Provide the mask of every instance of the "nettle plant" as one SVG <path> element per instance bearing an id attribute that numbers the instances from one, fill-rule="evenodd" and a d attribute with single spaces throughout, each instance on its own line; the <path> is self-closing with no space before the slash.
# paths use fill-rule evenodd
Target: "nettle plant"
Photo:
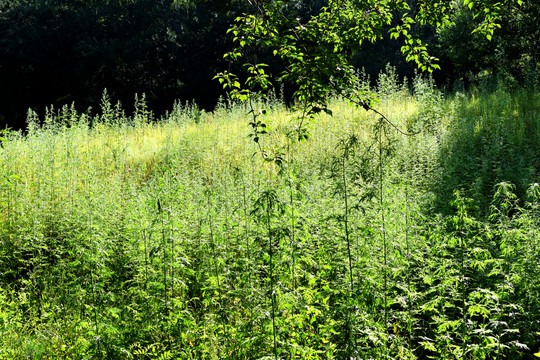
<path id="1" fill-rule="evenodd" d="M 311 5 L 311 15 L 298 15 L 308 13 L 300 9 L 309 5 L 305 1 L 249 0 L 251 12 L 238 17 L 230 30 L 236 47 L 224 56 L 232 63 L 241 63 L 245 72 L 241 74 L 224 71 L 215 77 L 229 93 L 231 100 L 247 103 L 250 115 L 249 124 L 253 141 L 257 144 L 264 161 L 273 162 L 281 169 L 280 174 L 293 162 L 288 152 L 278 148 L 266 149 L 262 137 L 270 132 L 269 125 L 265 120 L 267 113 L 268 93 L 279 84 L 289 84 L 294 90 L 291 123 L 286 149 L 294 148 L 293 144 L 309 139 L 309 124 L 320 112 L 331 115 L 330 98 L 336 97 L 346 100 L 355 106 L 374 113 L 378 116 L 376 146 L 372 146 L 373 156 L 379 159 L 377 170 L 379 174 L 367 187 L 377 185 L 375 191 L 380 203 L 380 236 L 383 247 L 383 313 L 382 327 L 376 341 L 372 336 L 362 342 L 361 335 L 354 333 L 349 309 L 345 310 L 342 327 L 346 338 L 344 346 L 347 357 L 352 358 L 360 340 L 366 347 L 377 348 L 381 342 L 388 346 L 395 341 L 389 336 L 383 334 L 389 326 L 390 305 L 393 301 L 389 289 L 390 248 L 386 230 L 384 166 L 388 127 L 404 135 L 413 135 L 400 129 L 375 107 L 378 95 L 365 86 L 360 74 L 352 63 L 353 56 L 367 43 L 374 43 L 386 37 L 402 41 L 401 50 L 408 61 L 415 62 L 421 71 L 430 73 L 439 68 L 438 59 L 430 55 L 426 44 L 421 40 L 419 30 L 423 25 L 440 29 L 452 24 L 452 16 L 458 1 L 436 0 L 417 0 L 414 6 L 407 0 L 388 1 L 384 0 L 331 0 L 318 2 L 319 6 Z M 344 202 L 344 211 L 339 217 L 347 247 L 349 300 L 355 291 L 353 256 L 351 249 L 352 230 L 349 226 L 350 206 L 350 182 L 348 169 L 353 158 L 349 153 L 354 147 L 350 139 L 341 144 L 342 153 L 333 166 L 337 191 Z M 274 271 L 278 257 L 273 244 L 277 242 L 272 224 L 275 214 L 269 191 L 259 207 L 260 220 L 268 227 L 268 256 L 272 327 L 271 334 L 275 359 L 280 355 L 280 342 L 276 320 L 280 301 L 275 295 Z M 522 5 L 522 0 L 482 1 L 463 0 L 479 23 L 475 30 L 490 39 L 498 25 L 503 7 Z M 460 346 L 444 343 L 447 334 L 442 334 L 437 344 L 447 356 L 469 351 L 466 345 L 470 334 L 464 324 L 468 324 L 466 305 L 469 300 L 462 297 L 456 303 L 461 305 L 463 316 L 455 322 L 462 328 L 461 337 L 456 341 Z M 465 284 L 465 263 L 471 261 L 469 254 L 464 252 L 464 242 L 456 242 L 462 265 L 458 272 L 461 277 L 456 277 L 456 285 Z M 271 71 L 277 67 L 256 61 L 259 53 L 272 53 L 283 70 L 276 74 Z M 412 342 L 413 326 L 412 320 L 407 322 L 410 346 Z M 351 302 L 351 310 L 359 305 Z M 464 297 L 467 291 L 459 289 Z M 429 350 L 431 344 L 422 346 Z M 443 327 L 449 323 L 445 318 Z"/>
<path id="2" fill-rule="evenodd" d="M 356 1 L 350 0 L 331 0 L 319 2 L 319 6 L 310 5 L 312 9 L 310 16 L 300 16 L 300 9 L 308 6 L 305 1 L 249 0 L 251 12 L 238 17 L 229 31 L 234 36 L 235 48 L 224 56 L 231 61 L 243 63 L 246 74 L 239 75 L 226 71 L 215 76 L 229 93 L 232 99 L 248 103 L 252 116 L 250 124 L 254 141 L 258 143 L 261 136 L 269 131 L 263 118 L 267 111 L 259 105 L 267 99 L 267 92 L 277 83 L 290 83 L 294 86 L 296 139 L 305 141 L 309 136 L 306 123 L 315 115 L 321 112 L 331 113 L 328 100 L 330 95 L 341 97 L 366 110 L 373 110 L 386 121 L 391 122 L 374 108 L 376 97 L 374 93 L 357 84 L 361 82 L 351 61 L 352 56 L 366 43 L 373 43 L 386 36 L 402 41 L 401 51 L 423 71 L 431 72 L 439 68 L 438 59 L 430 55 L 418 32 L 421 26 L 430 26 L 440 29 L 452 24 L 452 17 L 458 1 L 436 0 L 418 0 L 413 8 L 408 0 L 387 1 L 383 0 Z M 480 32 L 490 40 L 499 23 L 503 7 L 522 5 L 523 0 L 481 1 L 463 0 L 479 24 L 475 31 Z M 284 70 L 276 76 L 267 72 L 268 64 L 243 60 L 249 58 L 257 58 L 256 53 L 269 51 L 278 59 Z"/>

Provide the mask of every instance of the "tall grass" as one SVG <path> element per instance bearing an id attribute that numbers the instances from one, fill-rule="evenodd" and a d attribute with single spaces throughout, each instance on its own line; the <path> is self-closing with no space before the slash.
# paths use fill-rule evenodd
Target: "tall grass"
<path id="1" fill-rule="evenodd" d="M 419 133 L 408 138 L 391 128 L 383 128 L 377 117 L 337 100 L 332 102 L 333 116 L 322 115 L 313 120 L 309 142 L 290 143 L 289 111 L 277 100 L 267 105 L 269 133 L 260 137 L 260 147 L 249 139 L 247 110 L 238 104 L 222 104 L 211 114 L 189 104 L 176 104 L 172 112 L 158 121 L 138 97 L 135 114 L 128 116 L 104 94 L 99 117 L 76 112 L 73 106 L 49 111 L 42 122 L 30 111 L 28 133 L 4 132 L 0 141 L 0 359 L 115 358 L 154 359 L 187 359 L 468 358 L 473 359 L 530 358 L 538 349 L 540 325 L 539 250 L 540 98 L 537 93 L 500 89 L 443 95 L 428 78 L 413 78 L 410 90 L 399 84 L 391 70 L 379 79 L 380 109 L 401 130 Z M 260 148 L 284 155 L 281 162 L 262 161 Z"/>

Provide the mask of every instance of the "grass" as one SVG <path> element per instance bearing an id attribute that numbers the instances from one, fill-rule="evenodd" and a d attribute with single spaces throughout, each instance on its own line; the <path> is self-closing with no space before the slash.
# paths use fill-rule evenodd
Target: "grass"
<path id="1" fill-rule="evenodd" d="M 171 113 L 157 122 L 140 98 L 135 115 L 128 117 L 104 95 L 101 116 L 83 115 L 68 107 L 49 112 L 43 124 L 30 112 L 28 133 L 5 132 L 0 150 L 0 359 L 85 359 L 98 358 L 169 359 L 327 359 L 331 358 L 422 359 L 428 358 L 525 359 L 538 351 L 540 322 L 539 251 L 540 97 L 535 92 L 497 90 L 441 95 L 427 79 L 415 79 L 410 93 L 386 77 L 379 107 L 399 128 L 419 134 L 405 137 L 372 115 L 335 99 L 332 104 L 334 116 L 320 115 L 311 125 L 311 139 L 291 145 L 287 139 L 291 115 L 279 101 L 273 101 L 265 118 L 271 132 L 261 138 L 261 148 L 284 157 L 282 163 L 262 160 L 259 147 L 249 138 L 247 110 L 240 105 L 220 106 L 212 114 L 179 103 Z"/>

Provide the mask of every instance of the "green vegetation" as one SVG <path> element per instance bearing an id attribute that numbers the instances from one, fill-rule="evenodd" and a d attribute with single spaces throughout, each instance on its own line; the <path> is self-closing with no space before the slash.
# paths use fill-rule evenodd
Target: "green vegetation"
<path id="1" fill-rule="evenodd" d="M 49 112 L 42 124 L 31 111 L 27 133 L 4 131 L 0 137 L 0 359 L 332 359 L 529 359 L 539 350 L 540 312 L 540 100 L 537 90 L 510 90 L 502 84 L 452 95 L 441 95 L 427 78 L 416 77 L 409 90 L 387 74 L 379 78 L 381 101 L 376 107 L 399 128 L 417 135 L 405 136 L 375 115 L 336 99 L 329 104 L 334 116 L 321 113 L 312 118 L 309 140 L 300 143 L 290 140 L 297 130 L 290 125 L 291 114 L 279 100 L 272 99 L 262 106 L 267 133 L 257 143 L 248 138 L 254 131 L 246 126 L 253 118 L 241 104 L 220 104 L 212 114 L 181 104 L 158 122 L 140 98 L 132 117 L 103 97 L 101 115 L 92 116 L 68 107 Z"/>
<path id="2" fill-rule="evenodd" d="M 519 0 L 273 1 L 229 0 L 10 0 L 0 3 L 0 122 L 22 130 L 0 129 L 0 359 L 527 359 L 540 355 L 540 114 L 537 3 Z M 409 84 L 397 81 L 416 67 L 429 73 L 440 68 L 439 83 L 454 84 L 451 95 L 437 91 L 433 79 L 417 75 Z M 120 106 L 135 93 L 146 93 L 131 109 Z M 382 58 L 395 65 L 376 79 Z M 100 109 L 79 111 L 97 103 L 104 87 Z M 228 97 L 209 112 L 215 103 L 227 91 Z M 161 114 L 178 98 L 171 113 Z M 268 94 L 280 87 L 279 99 Z"/>

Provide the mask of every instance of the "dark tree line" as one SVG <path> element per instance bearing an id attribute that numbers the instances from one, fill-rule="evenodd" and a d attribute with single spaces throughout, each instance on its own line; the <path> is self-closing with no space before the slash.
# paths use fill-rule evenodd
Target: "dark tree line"
<path id="1" fill-rule="evenodd" d="M 145 93 L 151 109 L 160 114 L 170 108 L 175 100 L 194 101 L 201 107 L 211 110 L 222 93 L 221 85 L 211 79 L 215 74 L 230 66 L 222 57 L 232 47 L 231 36 L 225 33 L 236 17 L 252 10 L 253 3 L 246 0 L 140 0 L 122 1 L 100 0 L 4 0 L 0 6 L 0 125 L 18 128 L 24 127 L 27 109 L 30 107 L 42 114 L 46 106 L 59 106 L 73 103 L 83 112 L 89 107 L 97 107 L 105 87 L 114 101 L 120 101 L 128 110 L 133 101 L 135 93 Z M 533 71 L 538 70 L 540 30 L 537 25 L 540 4 L 526 0 L 521 8 L 514 7 L 505 9 L 504 25 L 490 42 L 476 34 L 470 34 L 476 22 L 468 13 L 457 9 L 455 25 L 440 33 L 430 28 L 423 29 L 424 36 L 441 59 L 442 70 L 436 76 L 440 82 L 449 82 L 485 71 L 502 71 L 520 81 Z M 415 66 L 406 63 L 400 51 L 401 44 L 396 40 L 387 39 L 365 48 L 355 56 L 357 67 L 363 67 L 374 76 L 388 63 L 396 65 L 401 75 L 411 75 Z M 318 11 L 325 1 L 299 1 L 290 1 L 300 16 L 308 16 Z M 250 55 L 270 65 L 271 71 L 277 74 L 280 70 L 272 58 L 272 54 L 262 52 Z"/>
<path id="2" fill-rule="evenodd" d="M 508 6 L 502 10 L 501 28 L 496 31 L 491 41 L 478 33 L 472 33 L 477 22 L 462 4 L 456 9 L 455 24 L 439 32 L 435 38 L 433 43 L 444 62 L 440 76 L 450 79 L 470 78 L 482 72 L 495 73 L 514 79 L 518 83 L 522 84 L 527 81 L 533 81 L 538 83 L 538 74 L 540 70 L 540 28 L 538 24 L 540 17 L 540 1 L 527 0 L 520 6 Z"/>
<path id="3" fill-rule="evenodd" d="M 89 107 L 97 107 L 105 88 L 114 101 L 119 101 L 128 108 L 134 103 L 134 93 L 145 93 L 150 107 L 158 113 L 171 107 L 175 99 L 194 100 L 204 107 L 212 107 L 221 88 L 211 78 L 225 64 L 221 57 L 229 44 L 226 30 L 240 9 L 240 4 L 228 0 L 218 1 L 204 0 L 176 5 L 169 1 L 144 0 L 117 2 L 101 0 L 37 0 L 13 2 L 4 5 L 0 12 L 0 122 L 15 127 L 23 127 L 27 110 L 29 106 L 42 113 L 46 106 L 59 106 L 75 102 L 76 107 L 84 111 Z"/>

